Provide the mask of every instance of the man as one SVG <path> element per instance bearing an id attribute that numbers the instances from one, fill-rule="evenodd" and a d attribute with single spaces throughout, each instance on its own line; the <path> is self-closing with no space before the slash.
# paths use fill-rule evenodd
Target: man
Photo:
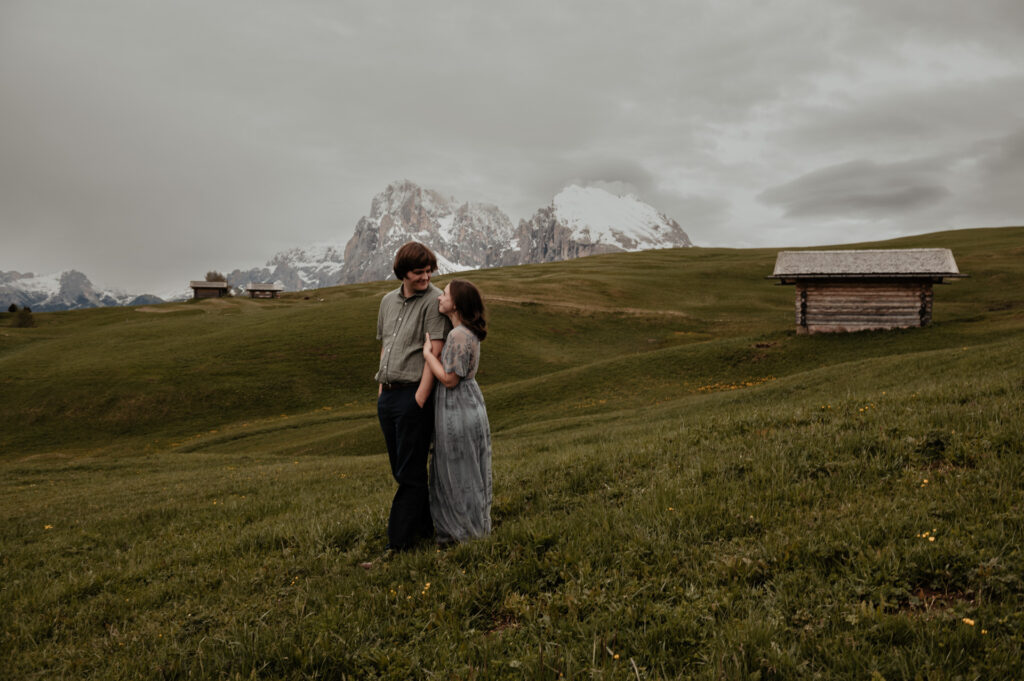
<path id="1" fill-rule="evenodd" d="M 433 391 L 434 377 L 422 358 L 425 334 L 429 334 L 433 354 L 438 357 L 452 323 L 437 310 L 441 291 L 429 282 L 438 262 L 433 252 L 423 244 L 410 241 L 400 248 L 394 259 L 394 272 L 401 285 L 381 298 L 377 325 L 377 337 L 382 343 L 379 367 L 376 377 L 378 384 L 378 416 L 386 442 L 392 473 L 398 487 L 391 508 L 388 525 L 388 548 L 397 551 L 408 550 L 421 540 L 433 537 L 433 526 L 430 514 L 427 469 L 428 454 L 434 427 Z"/>

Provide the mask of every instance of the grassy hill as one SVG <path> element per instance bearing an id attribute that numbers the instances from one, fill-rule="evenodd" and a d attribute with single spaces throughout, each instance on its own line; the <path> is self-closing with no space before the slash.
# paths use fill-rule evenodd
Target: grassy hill
<path id="1" fill-rule="evenodd" d="M 392 488 L 375 416 L 376 308 L 387 283 L 340 287 L 264 301 L 236 299 L 36 315 L 36 328 L 12 329 L 0 314 L 0 613 L 0 677 L 23 678 L 656 678 L 1011 678 L 1022 666 L 1024 490 L 1024 227 L 942 232 L 863 247 L 949 247 L 968 278 L 936 289 L 933 325 L 925 329 L 804 337 L 793 331 L 793 289 L 768 282 L 777 250 L 687 249 L 626 254 L 471 273 L 489 303 L 491 326 L 479 373 L 494 431 L 495 533 L 485 541 L 394 558 L 367 573 L 356 565 L 380 552 Z"/>

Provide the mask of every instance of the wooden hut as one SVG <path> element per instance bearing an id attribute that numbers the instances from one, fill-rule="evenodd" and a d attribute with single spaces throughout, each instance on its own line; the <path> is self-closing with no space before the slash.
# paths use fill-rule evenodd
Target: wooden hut
<path id="1" fill-rule="evenodd" d="M 269 299 L 278 298 L 281 291 L 283 291 L 283 285 L 278 283 L 247 283 L 246 290 L 250 295 L 251 298 Z"/>
<path id="2" fill-rule="evenodd" d="M 944 278 L 958 278 L 966 276 L 960 273 L 950 249 L 923 249 L 834 250 L 828 251 L 783 251 L 778 254 L 772 278 L 796 287 L 795 306 L 797 332 L 801 334 L 915 327 L 928 326 L 932 317 L 933 285 L 941 283 Z"/>
<path id="3" fill-rule="evenodd" d="M 225 297 L 228 293 L 228 283 L 221 281 L 191 281 L 189 286 L 193 289 L 194 295 L 194 299 L 214 298 Z"/>

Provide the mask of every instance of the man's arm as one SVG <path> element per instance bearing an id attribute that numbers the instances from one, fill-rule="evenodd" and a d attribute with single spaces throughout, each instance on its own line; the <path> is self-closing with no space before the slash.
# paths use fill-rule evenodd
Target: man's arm
<path id="1" fill-rule="evenodd" d="M 383 317 L 384 305 L 386 298 L 386 294 L 382 299 L 378 311 L 378 315 L 376 333 L 377 340 L 381 342 L 381 350 L 378 367 L 384 355 Z M 378 383 L 378 399 L 382 394 L 383 387 L 382 383 Z"/>
<path id="2" fill-rule="evenodd" d="M 418 405 L 422 408 L 426 403 L 430 396 L 434 383 L 434 378 L 433 373 L 425 361 L 424 367 L 419 386 L 416 391 L 415 398 Z M 435 357 L 439 357 L 445 343 L 440 340 L 431 340 L 431 352 Z"/>

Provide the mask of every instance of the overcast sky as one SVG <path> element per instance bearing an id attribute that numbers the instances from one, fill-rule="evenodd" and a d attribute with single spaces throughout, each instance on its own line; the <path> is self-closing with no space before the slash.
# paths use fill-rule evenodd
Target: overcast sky
<path id="1" fill-rule="evenodd" d="M 515 222 L 530 215 L 570 182 L 635 194 L 679 222 L 697 246 L 772 247 L 842 243 L 954 228 L 1024 224 L 1024 3 L 1019 0 L 729 0 L 533 1 L 425 0 L 0 0 L 0 269 L 45 274 L 76 267 L 98 284 L 159 293 L 216 269 L 257 266 L 283 248 L 347 240 L 374 196 L 394 180 L 407 179 L 464 201 L 497 203 Z"/>

